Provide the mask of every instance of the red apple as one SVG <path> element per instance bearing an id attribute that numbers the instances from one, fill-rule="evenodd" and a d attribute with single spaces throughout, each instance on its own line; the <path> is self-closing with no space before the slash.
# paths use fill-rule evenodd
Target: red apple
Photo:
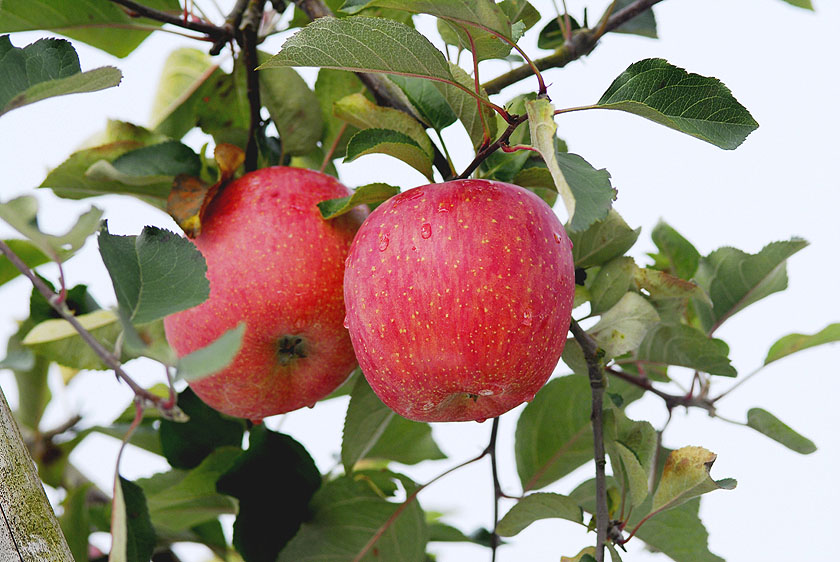
<path id="1" fill-rule="evenodd" d="M 349 196 L 348 189 L 330 176 L 304 169 L 285 167 L 273 167 L 252 172 L 229 184 L 208 206 L 200 233 L 193 241 L 207 262 L 210 296 L 203 304 L 165 318 L 166 337 L 179 356 L 200 349 L 243 321 L 247 324 L 241 349 L 231 365 L 218 374 L 190 383 L 193 390 L 204 402 L 223 413 L 255 420 L 311 405 L 335 389 L 355 367 L 356 361 L 343 319 L 345 315 L 342 290 L 343 265 L 353 238 L 366 213 L 360 209 L 330 221 L 323 220 L 316 205 L 321 200 Z"/>
<path id="2" fill-rule="evenodd" d="M 501 414 L 534 397 L 548 379 L 561 356 L 570 322 L 574 293 L 574 268 L 569 237 L 551 208 L 531 192 L 511 184 L 485 180 L 458 180 L 411 189 L 381 204 L 362 225 L 351 248 L 345 271 L 344 291 L 349 332 L 360 365 L 370 385 L 383 402 L 405 418 L 421 421 L 481 421 Z"/>

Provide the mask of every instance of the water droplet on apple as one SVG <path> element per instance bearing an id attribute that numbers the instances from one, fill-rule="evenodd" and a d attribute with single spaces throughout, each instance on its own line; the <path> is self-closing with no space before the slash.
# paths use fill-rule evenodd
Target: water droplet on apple
<path id="1" fill-rule="evenodd" d="M 531 326 L 532 324 L 532 313 L 529 309 L 523 313 L 522 320 L 522 324 L 525 326 Z"/>
<path id="2" fill-rule="evenodd" d="M 421 411 L 429 411 L 433 409 L 434 407 L 434 402 L 430 401 L 428 401 L 423 404 L 420 408 Z"/>
<path id="3" fill-rule="evenodd" d="M 554 238 L 557 244 L 563 243 L 562 242 L 562 238 L 559 233 L 554 233 Z"/>
<path id="4" fill-rule="evenodd" d="M 423 239 L 427 239 L 431 237 L 431 227 L 429 223 L 426 223 L 422 224 L 420 232 L 421 232 L 421 236 Z"/>
<path id="5" fill-rule="evenodd" d="M 379 247 L 379 251 L 385 251 L 387 248 L 389 244 L 389 237 L 385 234 L 381 234 L 380 236 Z"/>
<path id="6" fill-rule="evenodd" d="M 307 405 L 307 407 L 311 409 L 315 407 L 316 403 L 314 402 L 312 403 Z"/>
<path id="7" fill-rule="evenodd" d="M 479 392 L 477 393 L 482 396 L 492 396 L 495 392 L 491 389 L 485 389 L 477 391 Z"/>
<path id="8" fill-rule="evenodd" d="M 439 213 L 444 213 L 449 212 L 449 209 L 444 206 L 442 205 L 444 204 L 440 204 L 437 208 L 436 211 Z"/>
<path id="9" fill-rule="evenodd" d="M 343 322 L 343 325 L 345 329 L 349 329 L 349 323 L 348 316 L 345 315 Z"/>
<path id="10" fill-rule="evenodd" d="M 475 420 L 478 423 L 484 423 L 486 420 L 486 418 L 479 418 Z"/>

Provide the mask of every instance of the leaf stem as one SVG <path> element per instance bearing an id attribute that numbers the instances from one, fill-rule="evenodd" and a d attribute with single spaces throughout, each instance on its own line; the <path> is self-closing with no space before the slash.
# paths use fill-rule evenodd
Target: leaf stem
<path id="1" fill-rule="evenodd" d="M 512 114 L 507 128 L 498 138 L 495 142 L 481 148 L 472 162 L 467 167 L 456 179 L 463 179 L 469 177 L 487 157 L 501 147 L 505 146 L 510 137 L 517 127 L 527 120 L 527 115 L 517 116 Z"/>
<path id="2" fill-rule="evenodd" d="M 601 36 L 613 30 L 663 0 L 638 0 L 611 15 L 603 26 L 603 31 L 599 36 L 597 31 L 589 29 L 581 29 L 575 33 L 554 53 L 543 58 L 534 60 L 531 64 L 525 64 L 495 78 L 484 84 L 485 91 L 490 95 L 498 93 L 505 88 L 532 75 L 535 68 L 541 71 L 553 68 L 561 68 L 569 63 L 589 54 L 596 46 Z"/>
<path id="3" fill-rule="evenodd" d="M 573 335 L 582 348 L 588 368 L 592 398 L 591 420 L 594 440 L 594 455 L 596 474 L 596 523 L 597 527 L 596 562 L 604 562 L 604 553 L 610 521 L 607 500 L 606 477 L 605 471 L 606 457 L 604 442 L 603 417 L 603 399 L 606 383 L 604 375 L 603 354 L 594 339 L 580 327 L 581 326 L 572 318 L 570 328 Z"/>

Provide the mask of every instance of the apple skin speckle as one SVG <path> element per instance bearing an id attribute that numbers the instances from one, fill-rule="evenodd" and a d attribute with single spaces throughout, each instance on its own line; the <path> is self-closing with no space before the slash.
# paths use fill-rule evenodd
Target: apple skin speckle
<path id="1" fill-rule="evenodd" d="M 209 299 L 200 305 L 164 319 L 168 341 L 180 356 L 205 346 L 241 322 L 247 323 L 242 346 L 233 363 L 221 372 L 189 384 L 196 394 L 211 407 L 226 414 L 256 420 L 311 405 L 339 386 L 357 365 L 344 321 L 345 315 L 342 286 L 344 264 L 353 236 L 367 214 L 361 207 L 329 222 L 321 218 L 317 202 L 351 195 L 347 188 L 328 175 L 300 168 L 274 167 L 254 171 L 227 185 L 209 205 L 200 235 L 192 240 L 207 262 L 211 290 Z M 297 343 L 284 354 L 282 342 L 291 340 Z"/>
<path id="2" fill-rule="evenodd" d="M 552 373 L 562 353 L 569 326 L 574 294 L 574 268 L 569 237 L 551 208 L 531 192 L 514 185 L 486 180 L 458 180 L 411 189 L 381 204 L 361 227 L 346 260 L 344 290 L 347 313 L 346 323 L 360 365 L 370 385 L 383 402 L 405 418 L 421 421 L 467 421 L 493 418 L 533 398 Z"/>

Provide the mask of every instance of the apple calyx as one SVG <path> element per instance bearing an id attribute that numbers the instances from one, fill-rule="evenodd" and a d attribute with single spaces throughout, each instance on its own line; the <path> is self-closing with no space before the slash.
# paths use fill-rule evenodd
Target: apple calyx
<path id="1" fill-rule="evenodd" d="M 283 366 L 290 364 L 293 360 L 307 357 L 307 349 L 306 340 L 299 335 L 285 334 L 278 339 L 278 346 L 276 355 L 278 363 Z"/>

